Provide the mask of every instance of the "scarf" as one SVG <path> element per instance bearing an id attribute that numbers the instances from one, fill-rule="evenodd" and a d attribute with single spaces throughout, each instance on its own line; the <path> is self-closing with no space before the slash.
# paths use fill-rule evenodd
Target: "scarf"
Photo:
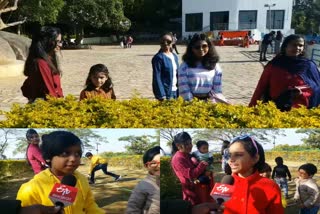
<path id="1" fill-rule="evenodd" d="M 291 74 L 295 74 L 299 75 L 308 86 L 310 86 L 313 92 L 312 95 L 309 100 L 309 104 L 308 108 L 317 107 L 320 103 L 320 74 L 318 69 L 316 65 L 313 61 L 306 58 L 300 56 L 296 57 L 291 57 L 280 55 L 274 58 L 270 63 L 275 66 L 285 69 Z"/>

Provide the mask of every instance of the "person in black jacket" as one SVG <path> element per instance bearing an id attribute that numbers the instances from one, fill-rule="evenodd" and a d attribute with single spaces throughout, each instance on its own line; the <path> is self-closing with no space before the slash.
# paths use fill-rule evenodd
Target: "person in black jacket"
<path id="1" fill-rule="evenodd" d="M 21 201 L 19 200 L 0 200 L 0 203 L 1 211 L 3 211 L 3 213 L 10 214 L 52 214 L 59 213 L 61 211 L 61 207 L 59 206 L 53 206 L 35 205 L 30 206 L 26 207 L 21 207 Z"/>

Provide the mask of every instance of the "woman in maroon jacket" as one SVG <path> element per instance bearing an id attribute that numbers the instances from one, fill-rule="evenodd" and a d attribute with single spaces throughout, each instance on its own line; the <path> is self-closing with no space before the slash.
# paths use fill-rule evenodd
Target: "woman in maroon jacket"
<path id="1" fill-rule="evenodd" d="M 210 201 L 209 197 L 210 190 L 208 189 L 205 193 L 206 197 L 200 197 L 202 196 L 197 194 L 201 193 L 200 188 L 201 188 L 200 184 L 196 184 L 193 182 L 198 176 L 204 172 L 208 163 L 202 160 L 196 167 L 192 162 L 190 153 L 192 149 L 192 140 L 190 136 L 187 132 L 181 132 L 175 136 L 172 145 L 172 154 L 173 156 L 171 161 L 171 165 L 176 175 L 181 182 L 182 188 L 183 200 L 190 201 L 192 205 Z"/>
<path id="2" fill-rule="evenodd" d="M 270 100 L 274 102 L 279 109 L 286 112 L 292 108 L 296 108 L 303 106 L 310 108 L 316 107 L 320 105 L 320 74 L 315 63 L 312 61 L 304 57 L 304 48 L 305 42 L 303 37 L 293 34 L 286 37 L 281 47 L 280 53 L 266 65 L 251 100 L 249 106 L 255 106 L 258 100 L 261 100 L 265 102 Z"/>
<path id="3" fill-rule="evenodd" d="M 58 98 L 63 96 L 60 77 L 61 77 L 61 71 L 58 65 L 57 61 L 56 52 L 60 49 L 61 45 L 61 34 L 60 29 L 52 27 L 42 27 L 39 33 L 33 37 L 31 45 L 29 49 L 29 54 L 26 61 L 24 69 L 24 75 L 28 77 L 24 82 L 21 88 L 23 95 L 28 98 L 29 103 L 34 102 L 37 98 L 46 99 L 47 95 Z"/>

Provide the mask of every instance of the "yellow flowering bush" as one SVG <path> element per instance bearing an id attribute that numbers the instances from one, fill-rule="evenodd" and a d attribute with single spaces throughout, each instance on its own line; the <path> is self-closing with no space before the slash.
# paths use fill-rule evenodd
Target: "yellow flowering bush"
<path id="1" fill-rule="evenodd" d="M 193 128 L 295 128 L 311 128 L 320 127 L 320 108 L 308 109 L 304 108 L 294 109 L 289 112 L 280 112 L 273 103 L 259 105 L 251 108 L 241 105 L 212 104 L 197 100 L 186 102 L 181 99 L 165 101 L 161 102 L 154 100 L 143 99 L 138 97 L 127 100 L 120 101 L 108 100 L 98 97 L 93 99 L 84 100 L 79 102 L 76 98 L 70 95 L 63 99 L 49 98 L 48 101 L 39 100 L 32 104 L 20 105 L 14 104 L 9 112 L 1 111 L 0 113 L 6 119 L 0 122 L 0 127 L 14 128 L 15 127 L 24 128 L 28 127 L 41 128 L 57 128 L 61 127 L 66 128 L 128 128 L 182 128 L 186 127 Z"/>

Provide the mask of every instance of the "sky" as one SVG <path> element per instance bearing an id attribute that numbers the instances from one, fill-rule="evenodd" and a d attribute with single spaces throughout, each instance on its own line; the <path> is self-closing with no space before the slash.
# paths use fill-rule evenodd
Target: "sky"
<path id="1" fill-rule="evenodd" d="M 302 140 L 301 139 L 307 135 L 295 133 L 297 129 L 281 129 L 284 130 L 284 134 L 287 136 L 276 136 L 275 141 L 275 145 L 281 145 L 285 144 L 292 145 L 296 145 L 303 144 Z M 216 152 L 220 151 L 221 147 L 221 142 L 219 142 L 209 141 L 209 150 L 215 152 Z M 167 143 L 164 139 L 160 138 L 160 145 L 164 150 L 166 154 L 170 154 L 171 152 L 171 148 L 166 145 Z M 273 141 L 272 143 L 260 142 L 265 150 L 269 150 L 273 148 Z M 188 132 L 192 137 L 193 129 L 184 129 L 184 131 Z M 196 146 L 194 146 L 192 151 L 196 151 Z"/>
<path id="2" fill-rule="evenodd" d="M 118 140 L 120 137 L 133 135 L 136 136 L 149 135 L 156 136 L 156 129 L 135 129 L 129 128 L 131 129 L 91 129 L 95 132 L 99 134 L 109 142 L 107 143 L 100 142 L 100 145 L 98 145 L 99 153 L 111 151 L 114 152 L 121 152 L 125 151 L 125 146 L 129 144 L 128 142 L 120 141 Z M 301 140 L 304 135 L 295 133 L 296 129 L 284 129 L 286 136 L 277 136 L 275 140 L 276 145 L 284 144 L 295 145 L 304 144 Z M 25 137 L 26 129 L 12 129 L 13 131 L 17 130 L 17 134 L 11 136 L 11 142 L 8 148 L 4 154 L 9 158 L 25 158 L 25 154 L 21 153 L 14 156 L 12 152 L 15 150 L 16 138 L 21 137 Z M 220 151 L 221 146 L 221 142 L 209 141 L 210 145 L 209 149 L 212 151 Z M 167 154 L 171 153 L 171 148 L 166 145 L 166 141 L 164 139 L 160 139 L 160 144 Z M 260 142 L 265 150 L 269 150 L 273 148 L 273 143 L 268 143 Z M 195 129 L 183 129 L 191 134 L 196 130 Z M 85 150 L 84 153 L 89 151 L 96 154 L 96 148 L 89 150 Z M 42 129 L 42 131 L 51 130 L 49 129 Z M 40 133 L 41 129 L 35 129 Z M 96 146 L 96 143 L 93 142 L 92 145 Z M 193 149 L 195 151 L 195 145 Z"/>
<path id="3" fill-rule="evenodd" d="M 99 153 L 111 151 L 114 152 L 121 152 L 125 151 L 125 146 L 129 144 L 128 142 L 117 140 L 121 137 L 133 135 L 136 136 L 149 135 L 156 136 L 156 130 L 154 129 L 91 129 L 95 132 L 105 138 L 108 142 L 109 143 L 105 143 L 101 142 L 99 146 L 98 144 Z M 25 154 L 23 153 L 15 155 L 14 156 L 12 152 L 14 151 L 16 143 L 15 142 L 17 137 L 25 137 L 25 134 L 28 129 L 17 129 L 15 130 L 19 131 L 19 136 L 18 134 L 10 136 L 11 140 L 11 142 L 8 148 L 5 153 L 5 155 L 9 158 L 25 158 Z M 85 153 L 89 151 L 95 154 L 96 154 L 96 147 L 95 149 L 89 150 L 84 150 L 84 154 Z M 40 133 L 41 129 L 35 129 L 36 131 Z M 42 131 L 47 130 L 51 130 L 49 129 L 42 129 Z M 96 146 L 95 142 L 92 144 Z"/>

